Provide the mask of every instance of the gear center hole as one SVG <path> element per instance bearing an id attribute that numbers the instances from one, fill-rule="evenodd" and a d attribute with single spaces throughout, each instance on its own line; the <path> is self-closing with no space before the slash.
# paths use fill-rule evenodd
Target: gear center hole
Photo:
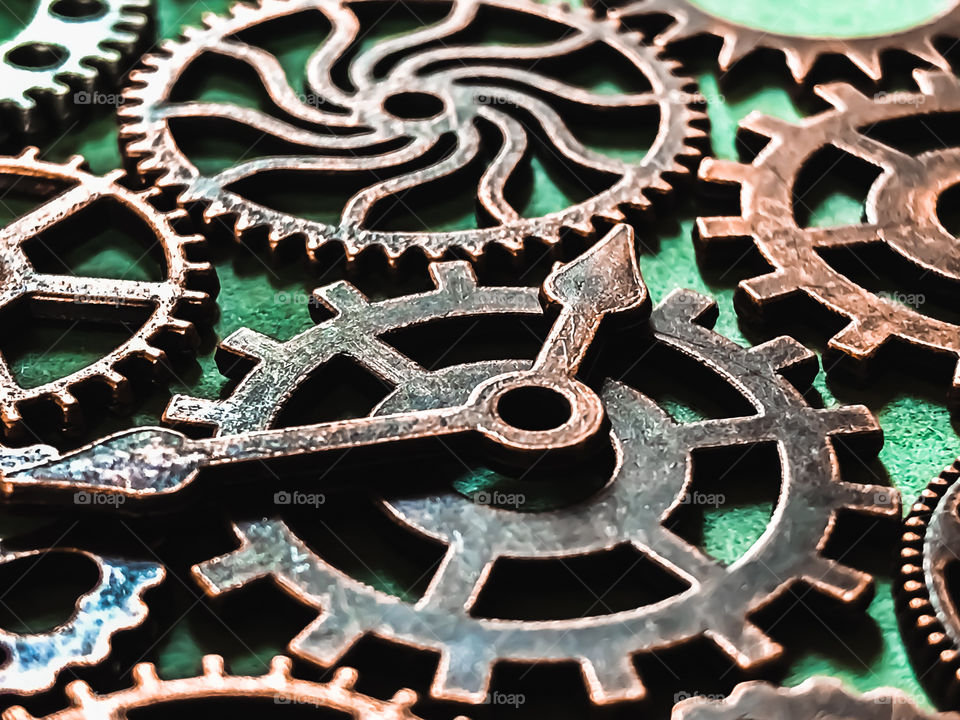
<path id="1" fill-rule="evenodd" d="M 445 103 L 441 98 L 430 93 L 420 92 L 399 92 L 386 97 L 383 102 L 383 106 L 386 111 L 396 117 L 403 120 L 425 120 L 433 118 L 441 114 L 445 109 Z"/>
<path id="2" fill-rule="evenodd" d="M 537 386 L 525 386 L 511 389 L 505 392 L 497 401 L 497 413 L 504 422 L 519 429 L 529 431 L 545 431 L 560 427 L 571 418 L 572 410 L 570 403 L 562 394 L 549 388 Z"/>
<path id="3" fill-rule="evenodd" d="M 945 230 L 955 238 L 960 238 L 960 183 L 959 183 L 948 188 L 942 192 L 937 200 L 936 214 L 938 220 Z"/>
<path id="4" fill-rule="evenodd" d="M 44 70 L 56 68 L 66 60 L 68 53 L 66 49 L 59 45 L 36 42 L 19 45 L 8 52 L 5 57 L 6 62 L 23 69 L 32 70 Z"/>

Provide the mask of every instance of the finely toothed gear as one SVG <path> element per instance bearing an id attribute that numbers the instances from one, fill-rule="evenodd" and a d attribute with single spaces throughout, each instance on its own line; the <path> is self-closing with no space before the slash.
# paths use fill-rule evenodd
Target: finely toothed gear
<path id="1" fill-rule="evenodd" d="M 399 690 L 391 700 L 380 700 L 360 693 L 354 689 L 358 674 L 351 668 L 339 668 L 331 681 L 322 683 L 292 678 L 292 662 L 285 656 L 274 656 L 267 674 L 259 676 L 234 676 L 225 672 L 223 658 L 214 654 L 203 657 L 203 674 L 196 677 L 165 680 L 158 677 L 155 667 L 150 663 L 140 663 L 133 668 L 134 684 L 131 688 L 104 695 L 96 694 L 85 681 L 78 680 L 69 684 L 66 690 L 72 706 L 39 719 L 22 707 L 13 707 L 3 712 L 3 720 L 126 720 L 129 713 L 144 708 L 162 708 L 169 703 L 172 711 L 184 702 L 234 698 L 252 701 L 260 699 L 279 705 L 301 705 L 301 715 L 303 708 L 313 708 L 320 718 L 330 717 L 330 711 L 353 720 L 418 720 L 411 709 L 418 697 L 412 690 Z"/>
<path id="2" fill-rule="evenodd" d="M 854 694 L 835 678 L 819 677 L 808 679 L 799 686 L 791 688 L 778 687 L 764 682 L 749 682 L 738 685 L 729 697 L 721 699 L 692 697 L 677 704 L 672 711 L 671 720 L 741 720 L 746 717 L 752 720 L 960 720 L 960 715 L 953 713 L 929 713 L 920 710 L 915 703 L 899 690 L 892 688 L 881 688 L 862 695 Z"/>
<path id="3" fill-rule="evenodd" d="M 132 52 L 147 25 L 150 0 L 40 0 L 32 18 L 26 26 L 13 37 L 0 44 L 0 57 L 4 58 L 0 72 L 0 103 L 15 131 L 33 131 L 39 103 L 60 118 L 72 107 L 90 100 L 99 75 L 114 75 L 122 60 Z"/>
<path id="4" fill-rule="evenodd" d="M 942 224 L 936 212 L 943 192 L 960 181 L 960 149 L 944 148 L 911 155 L 873 137 L 865 131 L 884 122 L 960 112 L 960 82 L 950 73 L 915 71 L 920 93 L 899 92 L 868 98 L 847 84 L 820 85 L 814 90 L 834 107 L 795 124 L 755 113 L 742 122 L 741 128 L 771 139 L 750 164 L 708 159 L 701 166 L 700 177 L 708 182 L 740 187 L 741 216 L 698 218 L 697 241 L 705 248 L 749 237 L 773 271 L 741 282 L 736 299 L 740 310 L 753 314 L 790 297 L 807 296 L 849 323 L 830 340 L 829 347 L 862 363 L 873 359 L 884 344 L 894 339 L 930 351 L 960 355 L 960 327 L 864 288 L 832 266 L 820 252 L 827 250 L 882 244 L 914 266 L 922 275 L 949 282 L 960 282 L 960 252 L 955 238 Z M 864 223 L 829 227 L 801 227 L 793 210 L 798 181 L 807 161 L 828 145 L 881 169 L 867 196 Z M 952 396 L 960 390 L 960 367 L 953 379 Z"/>
<path id="5" fill-rule="evenodd" d="M 651 193 L 668 193 L 672 177 L 687 173 L 700 152 L 693 145 L 705 137 L 705 117 L 693 80 L 675 74 L 679 65 L 612 22 L 586 11 L 516 0 L 451 0 L 404 4 L 423 26 L 365 48 L 358 39 L 380 26 L 366 27 L 368 0 L 262 0 L 255 7 L 238 2 L 227 17 L 205 16 L 203 29 L 188 29 L 181 40 L 167 42 L 134 73 L 119 112 L 126 154 L 135 160 L 140 174 L 176 191 L 183 206 L 202 205 L 205 219 L 226 218 L 238 236 L 264 229 L 271 247 L 290 237 L 304 238 L 310 256 L 326 243 L 340 243 L 349 259 L 370 247 L 380 248 L 390 262 L 414 247 L 433 260 L 457 249 L 474 257 L 494 243 L 518 253 L 529 238 L 556 243 L 565 229 L 589 236 L 595 223 L 622 220 L 622 209 L 649 207 Z M 202 58 L 214 55 L 256 72 L 273 107 L 272 113 L 228 102 L 185 100 L 182 78 L 198 71 Z M 320 12 L 332 27 L 307 63 L 305 89 L 291 87 L 277 58 L 250 38 L 274 22 L 300 13 L 307 19 Z M 286 146 L 286 151 L 262 150 L 214 174 L 201 170 L 178 140 L 177 127 L 189 122 L 193 138 L 215 130 L 215 120 Z M 658 111 L 659 131 L 648 151 L 635 132 L 641 159 L 595 151 L 575 135 L 569 121 L 579 115 L 607 128 L 617 113 Z M 578 173 L 577 202 L 557 211 L 524 213 L 513 186 L 522 185 L 532 151 L 543 145 L 548 160 Z M 384 226 L 390 212 L 402 208 L 421 215 L 430 208 L 413 202 L 411 193 L 429 187 L 435 197 L 475 199 L 478 228 L 450 230 L 393 229 Z M 610 67 L 620 65 L 640 91 L 603 92 L 570 84 L 548 74 L 561 65 L 569 69 L 587 62 L 577 54 L 602 47 Z M 325 177 L 333 189 L 352 193 L 326 222 L 291 213 L 289 202 L 262 195 L 290 177 L 292 190 L 300 193 L 318 177 Z M 528 44 L 473 43 L 471 34 L 536 23 L 560 39 Z M 440 9 L 448 12 L 443 20 L 426 26 L 420 18 Z"/>
<path id="6" fill-rule="evenodd" d="M 327 666 L 334 663 L 365 633 L 441 654 L 432 692 L 435 697 L 477 703 L 485 697 L 496 661 L 542 662 L 575 661 L 581 665 L 591 698 L 598 704 L 643 696 L 644 689 L 632 663 L 632 655 L 708 636 L 741 666 L 750 669 L 777 656 L 781 648 L 750 622 L 750 614 L 773 600 L 791 583 L 800 580 L 844 603 L 858 600 L 871 587 L 870 578 L 819 554 L 841 508 L 896 517 L 900 505 L 895 491 L 842 482 L 833 446 L 835 436 L 858 436 L 875 442 L 880 430 L 866 408 L 812 409 L 780 373 L 816 370 L 816 357 L 786 337 L 746 350 L 707 329 L 716 306 L 697 293 L 675 292 L 652 313 L 656 342 L 709 368 L 738 390 L 757 411 L 752 416 L 678 424 L 646 397 L 620 383 L 609 383 L 603 395 L 617 461 L 613 478 L 592 498 L 572 508 L 537 514 L 477 504 L 456 493 L 381 504 L 384 511 L 415 533 L 447 544 L 446 556 L 423 597 L 415 604 L 384 594 L 342 573 L 305 545 L 280 518 L 235 523 L 240 548 L 194 567 L 194 573 L 209 594 L 234 590 L 259 577 L 272 577 L 287 591 L 321 611 L 318 619 L 289 644 L 294 654 Z M 484 379 L 531 366 L 529 360 L 484 361 L 428 371 L 379 339 L 399 321 L 402 326 L 478 311 L 540 314 L 535 288 L 477 288 L 468 264 L 446 263 L 431 266 L 439 290 L 410 298 L 421 309 L 391 317 L 394 302 L 369 303 L 347 284 L 320 289 L 315 296 L 338 315 L 284 344 L 245 330 L 226 340 L 226 351 L 257 361 L 230 396 L 218 401 L 175 397 L 166 412 L 167 420 L 211 426 L 223 434 L 266 428 L 313 370 L 335 355 L 346 355 L 397 387 L 375 410 L 378 415 L 457 405 Z M 690 587 L 662 602 L 608 615 L 542 622 L 480 618 L 469 613 L 493 562 L 502 557 L 538 558 L 579 555 L 612 548 L 628 542 Z M 662 521 L 680 505 L 689 488 L 691 453 L 697 448 L 779 443 L 783 469 L 780 497 L 767 532 L 743 557 L 726 567 L 664 528 Z M 479 306 L 474 298 L 483 291 L 492 296 Z"/>
<path id="7" fill-rule="evenodd" d="M 0 550 L 0 565 L 30 557 L 39 557 L 51 551 L 80 554 L 97 565 L 98 581 L 93 588 L 77 599 L 75 612 L 66 622 L 45 633 L 15 633 L 0 629 L 0 649 L 7 655 L 0 670 L 0 693 L 30 694 L 50 689 L 61 671 L 71 667 L 96 665 L 109 655 L 112 636 L 118 632 L 136 627 L 146 619 L 148 609 L 142 599 L 144 592 L 162 582 L 166 573 L 163 566 L 153 563 L 110 558 L 71 548 L 55 548 L 51 550 L 13 551 Z"/>
<path id="8" fill-rule="evenodd" d="M 717 60 L 721 70 L 727 71 L 743 58 L 759 48 L 781 51 L 796 83 L 802 83 L 818 59 L 825 56 L 844 56 L 872 80 L 877 81 L 882 77 L 881 55 L 888 51 L 903 51 L 944 70 L 950 70 L 949 62 L 933 44 L 934 39 L 946 36 L 960 38 L 960 1 L 949 0 L 937 15 L 904 30 L 875 35 L 839 37 L 792 35 L 749 26 L 720 17 L 691 0 L 637 0 L 610 11 L 612 16 L 622 20 L 640 16 L 668 16 L 674 21 L 654 39 L 660 46 L 706 34 L 715 36 L 724 41 Z M 593 5 L 607 5 L 603 0 L 597 0 Z"/>
<path id="9" fill-rule="evenodd" d="M 171 226 L 184 212 L 165 213 L 156 209 L 149 200 L 157 191 L 133 192 L 120 184 L 121 170 L 97 177 L 82 168 L 83 158 L 76 156 L 64 166 L 40 160 L 34 147 L 15 157 L 0 157 L 0 183 L 39 195 L 45 202 L 0 230 L 0 309 L 25 300 L 34 315 L 94 322 L 124 319 L 123 312 L 147 308 L 150 314 L 126 341 L 99 360 L 57 379 L 27 388 L 17 382 L 6 359 L 0 356 L 0 420 L 9 431 L 22 421 L 22 408 L 42 400 L 51 400 L 60 408 L 65 425 L 75 424 L 79 419 L 79 404 L 72 390 L 83 383 L 98 382 L 108 386 L 116 401 L 129 393 L 128 381 L 120 371 L 124 362 L 135 357 L 157 363 L 165 356 L 156 344 L 169 334 L 189 343 L 197 342 L 193 324 L 179 315 L 208 309 L 216 283 L 211 265 L 188 258 L 204 239 L 197 235 L 181 235 Z M 156 282 L 40 272 L 28 256 L 25 246 L 56 224 L 101 202 L 111 202 L 129 220 L 143 227 L 163 253 L 164 277 Z"/>

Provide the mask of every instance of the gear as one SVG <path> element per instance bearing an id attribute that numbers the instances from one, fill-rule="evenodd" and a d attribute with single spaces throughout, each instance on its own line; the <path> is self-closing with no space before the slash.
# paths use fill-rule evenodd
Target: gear
<path id="1" fill-rule="evenodd" d="M 747 351 L 703 327 L 717 308 L 695 292 L 675 292 L 655 310 L 652 322 L 659 342 L 706 365 L 740 391 L 758 411 L 753 416 L 678 425 L 648 399 L 623 385 L 611 383 L 603 394 L 618 460 L 614 477 L 597 496 L 578 507 L 543 514 L 517 513 L 450 495 L 382 504 L 384 510 L 413 531 L 447 543 L 447 555 L 424 598 L 412 605 L 387 596 L 341 573 L 304 545 L 279 518 L 235 524 L 240 549 L 193 568 L 208 593 L 218 594 L 270 575 L 286 590 L 321 611 L 320 617 L 290 644 L 294 653 L 327 666 L 333 663 L 362 635 L 369 632 L 414 647 L 438 650 L 442 660 L 431 692 L 438 698 L 482 702 L 495 661 L 579 661 L 592 698 L 599 703 L 638 697 L 644 692 L 630 659 L 633 653 L 674 645 L 707 634 L 743 667 L 753 667 L 778 655 L 780 648 L 749 621 L 750 614 L 776 597 L 791 581 L 802 580 L 843 602 L 856 601 L 870 586 L 869 577 L 818 555 L 840 508 L 897 516 L 899 503 L 895 491 L 840 482 L 831 439 L 837 436 L 879 437 L 879 428 L 865 407 L 813 410 L 779 373 L 815 369 L 815 356 L 785 337 Z M 225 341 L 225 352 L 257 361 L 229 397 L 216 401 L 175 396 L 164 416 L 169 421 L 200 424 L 226 434 L 267 427 L 308 375 L 332 356 L 344 354 L 397 386 L 374 412 L 381 414 L 457 405 L 482 379 L 530 367 L 530 360 L 487 361 L 427 371 L 378 339 L 396 324 L 411 325 L 411 312 L 391 318 L 393 302 L 359 303 L 351 286 L 339 284 L 318 290 L 315 297 L 339 315 L 283 344 L 244 329 Z M 689 584 L 690 589 L 663 602 L 614 615 L 545 622 L 480 619 L 468 612 L 496 558 L 575 555 L 611 548 L 627 541 Z M 690 452 L 696 448 L 755 444 L 780 441 L 784 474 L 779 506 L 764 538 L 728 568 L 714 561 L 660 525 L 688 492 Z M 421 307 L 416 323 L 477 312 L 541 313 L 532 288 L 477 288 L 468 264 L 444 263 L 431 266 L 439 290 L 404 300 Z M 473 298 L 484 291 L 492 297 L 478 305 Z M 347 329 L 361 328 L 362 338 Z"/>
<path id="2" fill-rule="evenodd" d="M 34 312 L 54 317 L 96 322 L 118 316 L 121 311 L 153 306 L 151 314 L 128 340 L 104 357 L 65 376 L 28 389 L 17 383 L 6 361 L 0 356 L 0 420 L 9 431 L 20 425 L 24 406 L 51 398 L 60 411 L 65 424 L 74 425 L 80 420 L 79 403 L 71 390 L 84 383 L 99 382 L 108 386 L 115 401 L 121 401 L 129 392 L 128 382 L 119 369 L 125 361 L 135 357 L 158 363 L 165 355 L 155 344 L 170 333 L 193 345 L 197 340 L 193 323 L 177 316 L 187 310 L 208 310 L 217 284 L 211 265 L 187 259 L 203 240 L 199 235 L 180 236 L 170 224 L 184 215 L 183 210 L 164 214 L 148 202 L 158 191 L 133 192 L 118 183 L 122 170 L 98 177 L 82 169 L 83 158 L 76 156 L 63 166 L 37 159 L 37 148 L 29 148 L 17 157 L 0 157 L 0 180 L 46 197 L 68 186 L 35 209 L 0 230 L 0 308 L 26 300 Z M 154 282 L 43 273 L 34 268 L 24 249 L 26 243 L 63 220 L 103 200 L 110 200 L 152 233 L 163 252 L 166 278 Z"/>
<path id="3" fill-rule="evenodd" d="M 718 58 L 719 68 L 725 72 L 758 47 L 782 52 L 791 73 L 797 83 L 802 83 L 818 59 L 824 56 L 844 56 L 872 80 L 877 82 L 882 78 L 881 54 L 893 50 L 903 51 L 946 71 L 950 70 L 949 61 L 932 45 L 935 39 L 943 36 L 960 37 L 960 1 L 950 0 L 936 17 L 901 31 L 878 35 L 854 37 L 834 37 L 791 35 L 750 27 L 715 15 L 691 0 L 638 0 L 610 11 L 611 16 L 619 20 L 641 16 L 667 15 L 673 20 L 670 26 L 655 38 L 655 43 L 661 46 L 705 34 L 720 38 L 723 42 Z M 604 0 L 596 0 L 593 5 L 606 6 Z"/>
<path id="4" fill-rule="evenodd" d="M 886 121 L 960 111 L 960 84 L 952 74 L 918 71 L 914 75 L 921 93 L 895 93 L 868 98 L 847 84 L 819 85 L 815 92 L 835 107 L 796 124 L 753 113 L 741 124 L 741 128 L 771 139 L 751 164 L 709 159 L 702 164 L 699 177 L 711 183 L 740 186 L 741 217 L 700 217 L 697 222 L 698 243 L 706 247 L 745 237 L 751 238 L 773 272 L 741 282 L 738 293 L 738 310 L 756 314 L 774 303 L 803 293 L 850 323 L 830 340 L 829 347 L 862 363 L 873 359 L 882 345 L 893 339 L 924 349 L 960 355 L 960 336 L 957 325 L 931 317 L 867 290 L 833 268 L 821 255 L 819 250 L 883 243 L 928 276 L 960 283 L 960 256 L 955 239 L 937 218 L 937 201 L 945 190 L 960 180 L 960 156 L 956 148 L 933 150 L 914 157 L 866 135 L 863 129 Z M 794 217 L 795 184 L 807 160 L 828 144 L 882 169 L 867 197 L 866 220 L 862 224 L 833 227 L 801 227 Z M 960 368 L 953 380 L 953 393 L 960 391 Z"/>
<path id="5" fill-rule="evenodd" d="M 902 538 L 900 576 L 898 599 L 902 626 L 907 637 L 916 640 L 913 646 L 918 661 L 927 666 L 934 666 L 934 671 L 921 675 L 950 707 L 960 707 L 960 617 L 948 578 L 948 571 L 955 561 L 960 550 L 960 521 L 957 504 L 960 493 L 960 460 L 948 467 L 924 490 L 905 521 Z"/>
<path id="6" fill-rule="evenodd" d="M 41 0 L 30 22 L 12 38 L 0 44 L 0 55 L 4 60 L 0 75 L 0 85 L 3 89 L 0 102 L 14 131 L 27 132 L 34 130 L 39 101 L 57 117 L 63 117 L 70 107 L 91 100 L 98 75 L 115 73 L 124 57 L 131 54 L 148 22 L 149 0 Z"/>
<path id="7" fill-rule="evenodd" d="M 594 221 L 619 221 L 622 208 L 647 208 L 650 193 L 668 193 L 670 177 L 686 174 L 699 153 L 691 143 L 705 138 L 705 117 L 693 80 L 674 74 L 679 65 L 644 44 L 638 34 L 619 32 L 615 22 L 596 18 L 591 12 L 516 0 L 452 0 L 445 20 L 361 50 L 349 63 L 349 93 L 335 82 L 362 28 L 354 10 L 363 10 L 367 1 L 263 0 L 256 6 L 234 4 L 230 17 L 205 16 L 203 28 L 186 30 L 184 39 L 162 45 L 162 53 L 145 57 L 142 68 L 133 72 L 120 112 L 126 154 L 135 160 L 140 174 L 167 188 L 177 188 L 183 206 L 203 205 L 205 219 L 228 218 L 238 237 L 264 227 L 271 247 L 290 237 L 303 237 L 310 255 L 329 242 L 340 242 L 348 259 L 371 247 L 379 247 L 391 263 L 412 247 L 435 259 L 455 249 L 475 257 L 493 242 L 517 254 L 530 237 L 554 244 L 566 228 L 585 236 L 594 233 Z M 497 138 L 475 192 L 481 228 L 449 231 L 397 231 L 377 229 L 373 218 L 391 197 L 395 207 L 405 206 L 404 194 L 441 181 L 448 187 L 485 154 L 490 137 Z M 536 217 L 523 217 L 505 197 L 506 187 L 531 151 L 533 127 L 553 158 L 582 174 L 612 179 L 611 185 L 566 208 Z M 171 121 L 218 119 L 303 149 L 303 153 L 245 159 L 215 175 L 203 174 L 176 142 Z M 604 119 L 604 112 L 652 107 L 661 115 L 657 138 L 642 160 L 626 162 L 592 150 L 575 137 L 553 105 L 559 104 Z M 171 100 L 179 82 L 202 55 L 213 54 L 245 63 L 257 73 L 272 102 L 290 121 L 230 103 Z M 241 189 L 257 179 L 262 183 L 280 172 L 296 174 L 298 183 L 319 173 L 339 179 L 339 187 L 357 181 L 360 187 L 344 205 L 338 221 L 322 222 L 280 211 L 245 196 Z M 272 21 L 306 11 L 323 13 L 334 29 L 308 62 L 306 96 L 291 88 L 275 56 L 243 40 Z M 650 90 L 631 94 L 607 94 L 576 87 L 535 71 L 564 60 L 575 63 L 574 53 L 599 44 Z M 542 45 L 456 45 L 483 13 L 508 13 L 505 23 L 540 22 L 563 31 L 561 39 Z M 424 9 L 436 9 L 439 4 L 423 2 Z M 455 136 L 453 149 L 443 144 Z"/>
<path id="8" fill-rule="evenodd" d="M 955 713 L 924 713 L 901 691 L 891 688 L 881 688 L 862 695 L 854 695 L 834 678 L 810 678 L 795 688 L 778 687 L 762 682 L 749 682 L 738 685 L 727 699 L 717 699 L 694 697 L 684 700 L 675 706 L 670 720 L 740 720 L 747 717 L 753 720 L 960 720 L 960 716 Z"/>
<path id="9" fill-rule="evenodd" d="M 140 663 L 133 669 L 134 687 L 105 695 L 96 695 L 84 681 L 74 681 L 67 686 L 67 693 L 72 703 L 71 707 L 44 717 L 45 720 L 125 720 L 130 712 L 143 708 L 183 702 L 219 698 L 267 699 L 278 705 L 294 704 L 316 708 L 320 717 L 328 717 L 327 711 L 334 711 L 354 720 L 417 720 L 411 709 L 417 698 L 415 692 L 403 689 L 387 702 L 361 694 L 353 688 L 358 675 L 352 668 L 340 668 L 329 683 L 320 683 L 292 678 L 290 658 L 282 656 L 273 657 L 269 673 L 262 676 L 234 676 L 225 673 L 223 658 L 214 654 L 203 657 L 203 676 L 168 680 L 160 679 L 152 663 Z M 11 707 L 3 713 L 3 720 L 40 720 L 21 707 Z"/>
<path id="10" fill-rule="evenodd" d="M 147 615 L 147 607 L 141 598 L 146 591 L 162 582 L 166 573 L 162 566 L 154 563 L 129 561 L 103 557 L 93 553 L 72 548 L 55 548 L 50 550 L 12 551 L 0 550 L 0 565 L 28 557 L 38 557 L 52 551 L 75 553 L 86 557 L 97 565 L 99 573 L 97 585 L 77 600 L 75 611 L 69 620 L 47 633 L 23 634 L 0 630 L 0 648 L 6 655 L 0 674 L 0 693 L 31 694 L 51 689 L 59 673 L 69 667 L 94 665 L 104 660 L 110 652 L 110 641 L 115 633 L 141 625 Z"/>

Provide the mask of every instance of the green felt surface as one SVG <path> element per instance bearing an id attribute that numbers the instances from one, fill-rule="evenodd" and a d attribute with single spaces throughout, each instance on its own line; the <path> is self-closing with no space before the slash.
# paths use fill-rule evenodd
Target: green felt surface
<path id="1" fill-rule="evenodd" d="M 180 603 L 140 634 L 126 652 L 156 661 L 165 675 L 196 673 L 202 652 L 224 652 L 236 672 L 262 671 L 264 659 L 284 649 L 287 639 L 311 618 L 286 603 L 274 614 L 268 606 L 214 620 L 204 604 L 196 604 L 186 569 L 210 545 L 221 553 L 231 546 L 223 519 L 213 511 L 203 518 L 214 524 L 216 541 L 191 547 L 191 533 L 202 532 L 196 518 L 163 520 L 149 542 L 151 554 L 174 546 L 170 595 Z M 183 392 L 215 399 L 226 385 L 214 362 L 215 341 L 244 325 L 284 340 L 309 326 L 311 322 L 302 299 L 317 284 L 337 279 L 336 270 L 327 275 L 294 263 L 271 263 L 263 255 L 217 241 L 212 252 L 220 282 L 219 315 L 211 333 L 206 333 L 197 362 L 177 366 L 177 379 L 142 392 L 129 416 L 99 417 L 90 432 L 96 434 L 127 425 L 154 423 L 170 393 Z M 894 616 L 890 572 L 893 544 L 881 544 L 852 551 L 865 568 L 877 573 L 877 590 L 866 617 L 837 621 L 797 609 L 773 633 L 791 647 L 788 660 L 769 676 L 791 685 L 818 673 L 842 677 L 861 691 L 890 684 L 929 704 L 907 659 Z M 885 474 L 903 493 L 906 506 L 938 471 L 956 455 L 960 444 L 943 400 L 950 374 L 905 366 L 884 371 L 866 385 L 827 380 L 822 371 L 814 384 L 825 404 L 863 402 L 878 414 L 886 439 L 878 461 L 862 474 Z M 853 36 L 893 31 L 932 16 L 948 4 L 945 0 L 905 3 L 888 0 L 809 0 L 775 4 L 764 0 L 697 0 L 735 20 L 770 30 Z M 717 330 L 741 343 L 759 342 L 776 334 L 773 330 L 743 327 L 734 312 L 732 298 L 740 273 L 699 267 L 690 238 L 695 208 L 686 200 L 642 235 L 641 267 L 655 302 L 679 286 L 713 295 L 721 307 Z M 795 92 L 778 70 L 736 75 L 736 83 L 721 82 L 705 57 L 694 68 L 708 102 L 714 156 L 736 159 L 736 123 L 754 109 L 793 120 L 810 110 L 809 95 Z M 17 339 L 10 353 L 18 376 L 25 385 L 40 383 L 96 357 L 107 340 L 101 335 L 37 327 Z M 703 546 L 725 562 L 737 558 L 765 528 L 772 500 L 749 495 L 702 518 Z M 46 142 L 46 157 L 61 160 L 78 151 L 86 156 L 93 170 L 101 173 L 121 165 L 113 109 L 102 106 Z M 228 4 L 222 1 L 158 0 L 158 35 L 171 37 L 183 24 L 196 24 L 204 11 L 221 12 Z M 404 558 L 380 559 L 364 557 L 344 560 L 366 580 L 399 594 L 406 590 Z M 810 211 L 812 224 L 830 225 L 859 220 L 862 201 L 839 191 L 822 193 Z M 562 186 L 534 164 L 534 184 L 525 212 L 550 212 L 565 202 Z M 106 253 L 77 254 L 73 268 L 106 273 L 130 268 L 130 253 L 115 248 Z M 713 682 L 681 669 L 671 678 L 660 669 L 665 687 L 691 692 L 711 692 L 714 685 L 727 689 L 735 673 Z M 346 546 L 364 542 L 356 524 L 329 517 L 318 521 Z M 487 471 L 458 478 L 456 488 L 467 493 L 498 481 Z M 828 333 L 799 323 L 796 332 L 807 343 L 822 351 Z M 310 48 L 308 38 L 293 38 L 284 63 L 301 64 Z M 466 227 L 472 222 L 472 214 L 454 213 L 430 221 L 433 227 Z M 245 88 L 209 82 L 205 94 L 241 100 Z M 44 523 L 45 519 L 24 519 L 8 512 L 6 530 Z M 577 716 L 578 700 L 569 707 L 546 704 L 556 717 Z M 667 406 L 680 418 L 697 415 L 679 402 Z M 0 35 L 16 21 L 17 13 L 0 16 Z M 45 605 L 35 622 L 53 622 Z M 363 287 L 376 290 L 379 278 L 373 277 Z M 277 602 L 281 594 L 273 591 L 264 602 Z M 130 272 L 147 273 L 143 261 Z M 603 79 L 592 78 L 592 84 L 602 89 Z M 142 553 L 135 540 L 123 541 Z M 430 676 L 420 673 L 408 683 Z M 64 524 L 63 515 L 50 521 Z"/>

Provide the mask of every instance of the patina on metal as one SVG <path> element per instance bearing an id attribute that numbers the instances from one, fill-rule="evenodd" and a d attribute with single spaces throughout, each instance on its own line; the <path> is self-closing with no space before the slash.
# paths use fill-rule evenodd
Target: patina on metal
<path id="1" fill-rule="evenodd" d="M 693 144 L 705 139 L 703 102 L 692 79 L 676 74 L 679 66 L 641 38 L 584 9 L 514 0 L 415 1 L 406 4 L 415 17 L 446 9 L 446 18 L 352 52 L 362 37 L 380 28 L 363 23 L 357 16 L 384 17 L 382 6 L 370 0 L 261 0 L 254 4 L 237 3 L 226 18 L 206 14 L 203 28 L 187 28 L 181 40 L 165 42 L 158 54 L 146 56 L 124 93 L 128 103 L 119 109 L 126 154 L 134 161 L 140 175 L 177 192 L 180 204 L 204 206 L 204 218 L 229 223 L 239 238 L 259 230 L 273 247 L 290 237 L 303 238 L 310 256 L 326 243 L 340 243 L 349 260 L 368 248 L 378 248 L 391 263 L 412 248 L 435 260 L 452 250 L 475 257 L 493 243 L 517 254 L 531 238 L 554 244 L 566 230 L 592 236 L 597 226 L 624 219 L 621 210 L 648 208 L 652 196 L 669 192 L 674 177 L 685 175 L 700 153 Z M 375 219 L 385 206 L 408 203 L 406 193 L 429 186 L 446 199 L 450 187 L 479 164 L 484 170 L 465 193 L 476 197 L 478 228 L 448 231 L 379 229 Z M 344 205 L 339 221 L 319 222 L 245 197 L 239 183 L 276 178 L 281 171 L 298 175 L 305 182 L 318 175 L 336 179 L 366 178 Z M 289 152 L 244 159 L 213 175 L 201 172 L 177 141 L 170 123 L 220 120 L 255 132 L 260 138 L 286 142 Z M 548 157 L 584 177 L 604 177 L 603 189 L 577 188 L 586 199 L 547 214 L 527 218 L 511 199 L 511 182 L 519 182 L 536 144 L 543 143 Z M 255 72 L 273 108 L 265 112 L 235 103 L 185 100 L 175 94 L 183 78 L 213 55 L 240 63 Z M 280 19 L 320 12 L 333 26 L 307 62 L 305 88 L 292 88 L 275 55 L 244 39 Z M 659 130 L 652 145 L 639 160 L 626 160 L 592 149 L 571 131 L 571 117 L 585 115 L 606 128 L 613 114 L 645 108 L 659 113 Z M 568 70 L 583 62 L 575 54 L 599 46 L 609 53 L 611 68 L 620 62 L 640 91 L 600 92 L 566 82 L 549 71 L 566 61 Z M 514 44 L 484 43 L 469 35 L 480 30 L 497 32 L 497 25 L 521 28 L 532 22 L 551 27 L 558 39 Z M 483 20 L 491 12 L 503 14 L 494 21 Z M 449 138 L 456 140 L 452 149 L 442 149 Z"/>
<path id="2" fill-rule="evenodd" d="M 829 348 L 864 364 L 874 359 L 882 346 L 895 339 L 919 349 L 960 355 L 960 327 L 864 288 L 829 264 L 819 251 L 883 243 L 926 276 L 960 284 L 960 244 L 938 219 L 937 206 L 944 190 L 960 182 L 960 149 L 943 147 L 913 156 L 869 136 L 864 130 L 881 122 L 960 111 L 960 84 L 952 73 L 916 71 L 914 75 L 921 92 L 900 92 L 867 97 L 848 84 L 820 85 L 814 90 L 834 108 L 795 123 L 754 113 L 741 122 L 741 129 L 769 138 L 769 142 L 750 164 L 711 159 L 701 164 L 700 177 L 707 182 L 739 187 L 742 216 L 698 218 L 698 241 L 706 248 L 749 237 L 773 272 L 740 282 L 737 299 L 739 311 L 756 314 L 784 299 L 806 296 L 849 322 L 829 341 Z M 832 146 L 881 169 L 867 196 L 864 223 L 827 227 L 801 227 L 794 212 L 796 185 L 806 162 L 820 149 Z M 956 403 L 960 389 L 960 369 L 954 377 L 951 400 Z"/>

